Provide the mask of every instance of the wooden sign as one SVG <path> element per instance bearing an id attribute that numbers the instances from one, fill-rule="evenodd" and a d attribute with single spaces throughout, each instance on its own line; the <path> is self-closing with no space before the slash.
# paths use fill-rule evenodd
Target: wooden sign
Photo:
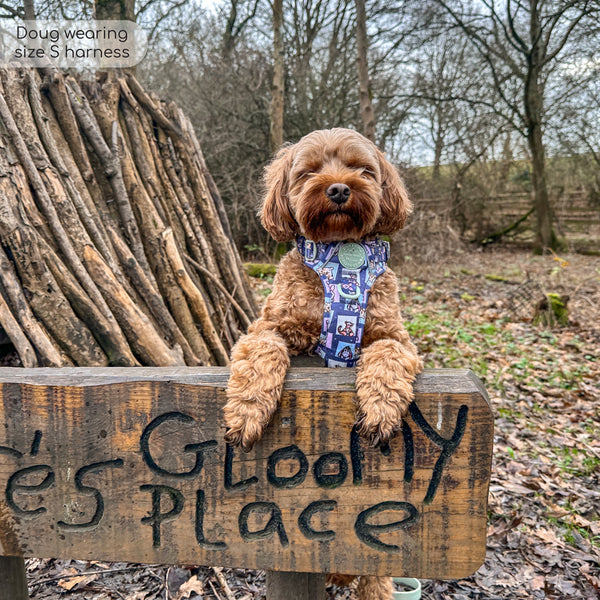
<path id="1" fill-rule="evenodd" d="M 0 381 L 0 554 L 7 555 L 142 562 L 216 565 L 304 572 L 327 572 L 445 578 L 467 577 L 482 564 L 485 553 L 487 495 L 491 465 L 493 419 L 485 391 L 471 371 L 451 370 L 425 371 L 416 384 L 416 400 L 402 429 L 387 449 L 369 449 L 354 432 L 354 372 L 349 369 L 290 369 L 282 403 L 263 439 L 248 454 L 224 445 L 221 411 L 228 372 L 225 368 L 117 368 L 1 369 Z"/>

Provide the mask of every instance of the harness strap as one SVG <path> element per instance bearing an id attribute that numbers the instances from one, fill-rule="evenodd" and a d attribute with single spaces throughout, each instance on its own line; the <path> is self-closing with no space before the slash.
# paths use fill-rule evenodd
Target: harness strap
<path id="1" fill-rule="evenodd" d="M 300 235 L 297 239 L 297 248 L 303 259 L 304 263 L 318 274 L 324 287 L 324 306 L 322 327 L 319 341 L 314 352 L 324 358 L 328 367 L 353 367 L 360 356 L 361 341 L 364 329 L 369 292 L 376 279 L 385 271 L 389 253 L 389 243 L 378 239 L 358 242 L 315 242 Z"/>

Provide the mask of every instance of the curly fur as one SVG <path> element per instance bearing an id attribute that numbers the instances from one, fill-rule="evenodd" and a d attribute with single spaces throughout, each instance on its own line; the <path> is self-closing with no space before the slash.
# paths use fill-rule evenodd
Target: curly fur
<path id="1" fill-rule="evenodd" d="M 260 214 L 263 225 L 277 241 L 289 241 L 299 234 L 320 242 L 363 239 L 378 234 L 391 234 L 402 227 L 412 207 L 397 171 L 371 142 L 356 132 L 345 129 L 314 131 L 295 144 L 282 148 L 265 172 L 266 192 Z M 228 401 L 224 409 L 227 428 L 226 440 L 247 450 L 260 438 L 277 408 L 291 355 L 310 353 L 318 342 L 323 315 L 324 293 L 320 277 L 306 266 L 296 248 L 281 259 L 274 282 L 272 294 L 267 298 L 260 317 L 239 340 L 232 351 L 231 375 L 227 390 Z M 412 383 L 422 368 L 422 362 L 404 327 L 400 313 L 396 277 L 389 269 L 375 281 L 370 293 L 360 359 L 357 364 L 357 423 L 361 434 L 373 445 L 387 443 L 397 432 L 413 398 Z M 357 589 L 360 600 L 390 600 L 392 588 L 391 578 L 361 577 Z M 334 183 L 345 183 L 351 190 L 348 201 L 340 205 L 330 200 L 325 191 Z"/>

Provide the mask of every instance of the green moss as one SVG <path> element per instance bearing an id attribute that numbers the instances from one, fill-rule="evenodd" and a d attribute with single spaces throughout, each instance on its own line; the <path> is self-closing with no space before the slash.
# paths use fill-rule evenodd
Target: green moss
<path id="1" fill-rule="evenodd" d="M 494 274 L 485 274 L 484 276 L 487 280 L 499 282 L 509 282 L 510 280 L 500 275 Z"/>
<path id="2" fill-rule="evenodd" d="M 533 320 L 534 324 L 552 327 L 556 325 L 564 326 L 568 324 L 568 311 L 567 304 L 568 298 L 555 293 L 548 293 L 544 302 L 539 305 Z"/>
<path id="3" fill-rule="evenodd" d="M 556 318 L 557 322 L 561 325 L 568 325 L 568 310 L 566 305 L 566 301 L 560 295 L 553 293 L 547 294 L 550 305 L 550 307 Z"/>
<path id="4" fill-rule="evenodd" d="M 252 277 L 261 278 L 265 278 L 269 276 L 274 276 L 276 272 L 276 265 L 267 263 L 244 263 L 244 267 L 248 275 Z"/>

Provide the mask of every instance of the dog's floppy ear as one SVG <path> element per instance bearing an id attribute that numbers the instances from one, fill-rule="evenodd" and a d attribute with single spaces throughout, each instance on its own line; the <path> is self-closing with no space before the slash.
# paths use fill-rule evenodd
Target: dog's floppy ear
<path id="1" fill-rule="evenodd" d="M 375 227 L 376 232 L 383 235 L 391 235 L 403 227 L 407 217 L 412 211 L 413 206 L 409 198 L 405 187 L 395 167 L 387 160 L 382 152 L 377 150 L 381 175 L 382 196 L 380 205 L 381 207 L 381 215 Z"/>
<path id="2" fill-rule="evenodd" d="M 264 177 L 266 191 L 260 212 L 261 221 L 264 227 L 271 235 L 275 241 L 282 242 L 293 240 L 298 230 L 298 226 L 291 209 L 288 196 L 289 176 L 292 160 L 292 145 L 280 149 L 274 160 L 266 167 Z"/>

